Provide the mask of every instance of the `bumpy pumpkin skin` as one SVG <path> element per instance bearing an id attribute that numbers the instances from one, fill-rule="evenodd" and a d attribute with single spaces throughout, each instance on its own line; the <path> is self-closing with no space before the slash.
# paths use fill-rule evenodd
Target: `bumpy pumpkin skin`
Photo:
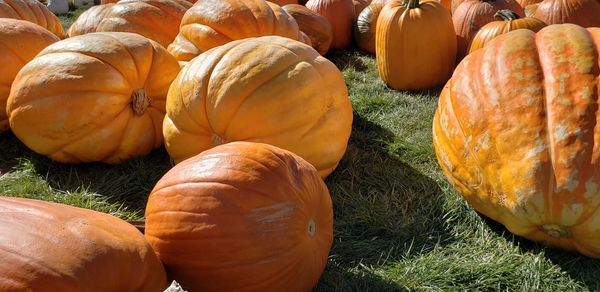
<path id="1" fill-rule="evenodd" d="M 333 218 L 332 203 L 326 186 L 317 173 L 314 167 L 301 158 L 288 151 L 267 144 L 244 142 L 232 142 L 206 151 L 175 166 L 158 182 L 150 195 L 146 209 L 146 237 L 164 264 L 170 275 L 190 291 L 310 291 L 316 284 L 325 266 L 332 241 Z"/>
<path id="2" fill-rule="evenodd" d="M 0 131 L 5 131 L 9 129 L 9 124 L 6 112 L 6 105 L 12 83 L 15 77 L 21 68 L 47 46 L 60 40 L 60 39 L 42 27 L 26 21 L 6 18 L 0 18 L 0 65 L 0 104 Z"/>
<path id="3" fill-rule="evenodd" d="M 232 141 L 246 141 L 266 143 L 294 152 L 315 166 L 323 178 L 335 169 L 345 152 L 350 134 L 352 121 L 352 110 L 343 76 L 333 63 L 322 57 L 312 48 L 302 43 L 281 37 L 272 36 L 236 41 L 209 51 L 194 59 L 184 67 L 169 89 L 166 114 L 163 130 L 167 150 L 176 163 L 218 145 Z"/>
<path id="4" fill-rule="evenodd" d="M 179 71 L 179 64 L 161 45 L 134 33 L 111 32 L 107 33 L 92 33 L 63 40 L 48 47 L 24 67 L 15 78 L 7 104 L 10 126 L 17 137 L 32 150 L 59 162 L 72 163 L 99 161 L 115 163 L 146 154 L 162 145 L 162 122 L 165 110 L 165 99 L 170 84 Z"/>
<path id="5" fill-rule="evenodd" d="M 536 33 L 547 25 L 544 22 L 536 18 L 524 17 L 526 18 L 518 18 L 518 16 L 511 11 L 507 10 L 500 10 L 496 15 L 497 21 L 490 22 L 482 27 L 477 33 L 473 39 L 469 52 L 470 53 L 482 48 L 488 43 L 496 37 L 502 34 L 518 29 L 528 29 Z"/>
<path id="6" fill-rule="evenodd" d="M 328 20 L 304 6 L 296 4 L 290 4 L 282 7 L 285 11 L 295 19 L 299 26 L 299 29 L 303 32 L 310 38 L 312 47 L 322 55 L 325 55 L 328 51 L 331 45 L 333 38 L 332 28 Z"/>
<path id="7" fill-rule="evenodd" d="M 321 15 L 328 20 L 332 27 L 333 37 L 331 49 L 345 49 L 349 47 L 352 41 L 352 30 L 355 17 L 354 6 L 352 0 L 310 0 L 306 3 L 306 7 L 315 12 Z"/>
<path id="8" fill-rule="evenodd" d="M 179 33 L 174 41 L 168 48 L 169 52 L 180 61 L 189 61 L 203 52 L 232 41 L 247 38 L 274 35 L 282 36 L 302 41 L 297 22 L 278 5 L 264 0 L 198 0 L 185 14 L 182 20 Z"/>
<path id="9" fill-rule="evenodd" d="M 116 217 L 103 213 L 61 204 L 21 198 L 0 197 L 0 266 L 0 291 L 62 291 L 66 292 L 87 291 L 150 291 L 162 291 L 168 286 L 165 272 L 163 266 L 142 234 L 132 225 Z"/>
<path id="10" fill-rule="evenodd" d="M 440 166 L 454 186 L 475 209 L 506 226 L 513 233 L 533 240 L 568 249 L 575 249 L 588 256 L 600 258 L 600 192 L 598 186 L 600 182 L 600 136 L 597 129 L 598 109 L 598 91 L 600 28 L 585 29 L 571 24 L 547 26 L 536 34 L 529 30 L 518 30 L 499 36 L 482 49 L 467 56 L 459 66 L 442 92 L 433 123 L 433 141 Z"/>
<path id="11" fill-rule="evenodd" d="M 165 48 L 171 44 L 179 32 L 179 26 L 185 13 L 193 4 L 185 0 L 121 0 L 112 6 L 97 27 L 97 32 L 131 32 L 136 33 L 158 42 Z"/>
<path id="12" fill-rule="evenodd" d="M 68 36 L 72 37 L 89 33 L 96 32 L 98 26 L 103 19 L 110 10 L 114 3 L 109 3 L 107 4 L 97 5 L 90 8 L 83 12 L 69 28 L 68 32 Z"/>
<path id="13" fill-rule="evenodd" d="M 382 79 L 389 87 L 399 90 L 417 90 L 429 88 L 442 84 L 451 76 L 455 63 L 457 43 L 455 34 L 452 28 L 452 20 L 449 12 L 438 1 L 425 1 L 421 3 L 417 0 L 410 0 L 408 6 L 404 6 L 401 0 L 390 0 L 383 8 L 377 20 L 376 33 L 376 57 L 378 70 Z"/>
<path id="14" fill-rule="evenodd" d="M 359 14 L 358 18 L 354 27 L 354 37 L 358 48 L 369 53 L 374 54 L 376 53 L 376 32 L 377 20 L 382 9 L 385 4 L 379 3 L 375 3 L 368 6 Z"/>
<path id="15" fill-rule="evenodd" d="M 24 20 L 35 23 L 45 28 L 58 37 L 62 39 L 65 35 L 62 25 L 57 17 L 43 4 L 39 1 L 35 0 L 0 0 L 0 18 L 8 18 Z"/>
<path id="16" fill-rule="evenodd" d="M 600 27 L 600 1 L 594 0 L 546 0 L 539 3 L 539 5 L 535 12 L 535 17 L 545 22 L 549 25 L 554 24 L 570 23 L 579 25 L 585 27 Z"/>

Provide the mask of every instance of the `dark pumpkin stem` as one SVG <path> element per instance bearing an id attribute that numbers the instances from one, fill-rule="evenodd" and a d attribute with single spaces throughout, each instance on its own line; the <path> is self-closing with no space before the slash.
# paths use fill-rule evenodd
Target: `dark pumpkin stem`
<path id="1" fill-rule="evenodd" d="M 420 5 L 420 4 L 419 0 L 408 0 L 406 3 L 407 8 L 410 9 L 418 8 Z"/>
<path id="2" fill-rule="evenodd" d="M 509 21 L 519 19 L 519 16 L 514 12 L 508 9 L 502 9 L 504 10 L 499 10 L 499 11 L 495 13 L 494 18 L 498 20 Z"/>

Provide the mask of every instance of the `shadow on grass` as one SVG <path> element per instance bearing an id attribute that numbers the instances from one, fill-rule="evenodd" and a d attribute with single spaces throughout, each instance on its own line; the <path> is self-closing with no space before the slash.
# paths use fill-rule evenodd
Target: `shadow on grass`
<path id="1" fill-rule="evenodd" d="M 341 51 L 334 51 L 325 56 L 334 63 L 340 71 L 342 71 L 351 68 L 358 72 L 362 72 L 367 71 L 369 67 L 364 58 L 373 58 L 366 53 L 361 52 L 357 50 L 345 50 Z"/>

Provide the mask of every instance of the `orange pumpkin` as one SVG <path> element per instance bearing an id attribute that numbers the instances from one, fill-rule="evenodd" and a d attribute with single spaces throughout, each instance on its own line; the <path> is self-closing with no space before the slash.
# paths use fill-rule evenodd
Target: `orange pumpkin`
<path id="1" fill-rule="evenodd" d="M 545 22 L 549 25 L 554 24 L 570 23 L 579 25 L 585 27 L 600 27 L 600 1 L 594 0 L 545 0 L 539 3 L 535 13 L 535 17 Z"/>
<path id="2" fill-rule="evenodd" d="M 437 1 L 425 1 L 421 3 L 417 0 L 409 0 L 406 5 L 399 0 L 390 0 L 383 8 L 377 21 L 376 34 L 376 60 L 380 76 L 389 87 L 401 90 L 417 90 L 433 87 L 446 81 L 451 75 L 454 68 L 456 53 L 456 37 L 452 28 L 452 21 L 450 13 Z"/>
<path id="3" fill-rule="evenodd" d="M 539 6 L 539 4 L 532 4 L 525 7 L 524 10 L 526 17 L 535 17 L 535 13 L 537 9 Z"/>
<path id="4" fill-rule="evenodd" d="M 262 0 L 198 0 L 185 14 L 181 22 L 180 31 L 175 40 L 167 49 L 180 61 L 188 61 L 201 53 L 234 40 L 270 35 L 282 36 L 297 40 L 302 40 L 298 26 L 295 20 L 280 7 L 276 4 Z"/>
<path id="5" fill-rule="evenodd" d="M 24 20 L 35 23 L 45 28 L 58 37 L 62 39 L 65 35 L 62 25 L 57 17 L 43 4 L 37 0 L 0 0 L 0 18 L 8 18 Z"/>
<path id="6" fill-rule="evenodd" d="M 93 6 L 82 13 L 76 20 L 69 28 L 68 32 L 68 36 L 72 37 L 89 33 L 96 32 L 97 28 L 100 23 L 104 18 L 114 4 L 112 2 L 111 3 Z"/>
<path id="7" fill-rule="evenodd" d="M 344 49 L 350 46 L 352 39 L 352 29 L 355 17 L 354 6 L 351 0 L 310 0 L 306 3 L 306 7 L 315 12 L 321 15 L 327 19 L 331 25 L 333 38 L 331 46 L 331 49 Z"/>
<path id="8" fill-rule="evenodd" d="M 354 35 L 355 41 L 357 45 L 361 50 L 374 54 L 376 53 L 376 45 L 375 47 L 376 39 L 376 32 L 377 20 L 384 5 L 380 3 L 375 3 L 368 6 L 359 14 L 358 18 L 354 27 Z"/>
<path id="9" fill-rule="evenodd" d="M 517 0 L 518 3 L 525 9 L 527 6 L 535 4 L 542 2 L 542 0 Z"/>
<path id="10" fill-rule="evenodd" d="M 494 16 L 499 10 L 506 9 L 511 10 L 520 17 L 525 17 L 523 8 L 514 0 L 468 0 L 459 5 L 454 12 L 452 17 L 454 27 L 458 40 L 457 61 L 460 61 L 468 53 L 472 40 L 475 36 L 481 27 L 490 22 L 494 21 Z"/>
<path id="11" fill-rule="evenodd" d="M 266 143 L 292 151 L 314 165 L 323 177 L 331 173 L 337 166 L 345 152 L 350 134 L 352 121 L 352 110 L 343 76 L 333 63 L 322 57 L 308 45 L 284 37 L 270 36 L 236 41 L 209 51 L 194 59 L 184 67 L 170 88 L 167 100 L 167 112 L 163 129 L 166 148 L 173 159 L 178 162 L 218 145 L 233 141 L 246 141 Z"/>
<path id="12" fill-rule="evenodd" d="M 547 26 L 537 33 L 522 29 L 499 36 L 482 49 L 466 57 L 458 67 L 442 92 L 433 123 L 433 140 L 439 164 L 453 185 L 476 210 L 503 224 L 513 233 L 533 240 L 568 249 L 574 249 L 589 256 L 600 257 L 600 191 L 600 153 L 597 123 L 599 70 L 600 28 L 585 29 L 571 24 Z"/>
<path id="13" fill-rule="evenodd" d="M 150 194 L 146 210 L 146 237 L 173 278 L 190 291 L 309 291 L 316 285 L 325 266 L 332 241 L 333 216 L 331 200 L 327 188 L 312 165 L 290 152 L 267 144 L 244 142 L 232 142 L 206 151 L 177 165 L 162 177 Z"/>
<path id="14" fill-rule="evenodd" d="M 268 2 L 271 2 L 280 6 L 289 5 L 297 5 L 298 3 L 298 1 L 296 0 L 272 0 Z"/>
<path id="15" fill-rule="evenodd" d="M 142 234 L 132 225 L 108 214 L 61 204 L 21 198 L 0 197 L 0 266 L 0 291 L 7 291 L 155 291 L 162 291 L 168 286 L 164 269 L 161 263 Z"/>
<path id="16" fill-rule="evenodd" d="M 540 30 L 547 25 L 542 21 L 536 18 L 532 18 L 528 17 L 524 18 L 520 18 L 513 12 L 509 10 L 500 10 L 495 14 L 495 18 L 499 20 L 491 22 L 483 26 L 478 32 L 473 39 L 469 52 L 470 53 L 482 48 L 494 38 L 500 35 L 517 29 L 528 29 L 534 32 L 536 32 Z"/>
<path id="17" fill-rule="evenodd" d="M 137 34 L 114 32 L 110 33 L 92 33 L 74 37 L 56 43 L 46 48 L 35 58 L 21 69 L 14 81 L 7 105 L 10 126 L 17 137 L 32 150 L 59 162 L 70 163 L 101 161 L 108 163 L 117 163 L 130 158 L 143 155 L 162 145 L 161 124 L 164 116 L 166 95 L 170 84 L 179 71 L 179 64 L 161 45 Z"/>
<path id="18" fill-rule="evenodd" d="M 6 105 L 12 83 L 19 70 L 28 62 L 34 58 L 41 50 L 60 39 L 42 27 L 26 21 L 6 18 L 0 18 L 0 65 L 0 98 L 0 131 L 5 131 L 9 129 L 8 118 L 6 114 Z"/>
<path id="19" fill-rule="evenodd" d="M 296 4 L 290 4 L 282 7 L 285 11 L 295 19 L 299 26 L 299 29 L 307 35 L 310 39 L 312 47 L 322 55 L 326 54 L 330 47 L 333 39 L 332 34 L 332 29 L 327 19 L 309 9 L 304 6 Z"/>

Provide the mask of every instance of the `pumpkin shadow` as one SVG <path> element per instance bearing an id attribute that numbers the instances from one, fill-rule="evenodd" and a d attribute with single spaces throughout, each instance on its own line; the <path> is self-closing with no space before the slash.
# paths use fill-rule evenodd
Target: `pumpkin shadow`
<path id="1" fill-rule="evenodd" d="M 366 53 L 362 52 L 358 50 L 334 50 L 336 51 L 329 52 L 326 56 L 326 58 L 333 62 L 340 71 L 346 70 L 351 68 L 359 72 L 363 72 L 369 70 L 369 67 L 366 60 L 373 57 Z"/>

